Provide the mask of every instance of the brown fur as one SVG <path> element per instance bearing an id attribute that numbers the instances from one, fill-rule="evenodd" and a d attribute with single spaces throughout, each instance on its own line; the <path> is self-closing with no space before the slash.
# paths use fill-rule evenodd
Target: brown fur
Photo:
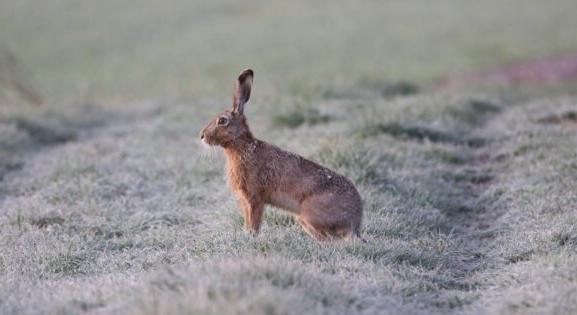
<path id="1" fill-rule="evenodd" d="M 308 234 L 319 240 L 347 238 L 360 238 L 360 229 L 362 214 L 362 204 L 360 196 L 353 184 L 347 179 L 331 170 L 295 154 L 286 151 L 253 137 L 244 114 L 244 105 L 249 99 L 253 75 L 253 71 L 249 69 L 242 72 L 238 79 L 233 101 L 233 109 L 222 113 L 208 123 L 201 133 L 201 139 L 210 145 L 218 145 L 224 148 L 227 160 L 227 172 L 229 184 L 239 200 L 243 213 L 245 224 L 245 229 L 258 234 L 265 205 L 271 205 L 288 211 L 293 214 Z"/>

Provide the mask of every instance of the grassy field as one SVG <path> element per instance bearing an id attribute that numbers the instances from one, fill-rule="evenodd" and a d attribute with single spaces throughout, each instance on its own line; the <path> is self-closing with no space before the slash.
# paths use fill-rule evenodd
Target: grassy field
<path id="1" fill-rule="evenodd" d="M 514 61 L 577 52 L 575 1 L 387 1 L 212 2 L 206 5 L 195 1 L 20 1 L 0 2 L 0 46 L 17 56 L 26 79 L 44 97 L 44 106 L 28 106 L 11 90 L 0 85 L 0 314 L 577 314 L 577 83 L 571 82 L 542 86 L 487 86 L 440 92 L 429 88 L 431 83 L 447 74 L 491 68 Z M 363 233 L 368 243 L 339 242 L 322 244 L 313 241 L 291 217 L 276 209 L 267 209 L 261 234 L 255 237 L 243 233 L 240 212 L 224 181 L 222 152 L 202 149 L 197 134 L 210 117 L 229 106 L 234 79 L 241 69 L 249 66 L 255 69 L 253 96 L 246 110 L 254 134 L 261 138 L 319 162 L 349 177 L 358 187 L 365 205 Z"/>

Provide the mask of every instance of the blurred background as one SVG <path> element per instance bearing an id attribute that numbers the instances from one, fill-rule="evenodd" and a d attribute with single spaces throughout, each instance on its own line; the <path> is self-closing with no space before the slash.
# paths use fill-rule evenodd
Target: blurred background
<path id="1" fill-rule="evenodd" d="M 180 0 L 158 1 L 130 1 L 20 0 L 0 2 L 0 102 L 5 103 L 26 103 L 132 102 L 144 100 L 177 100 L 208 97 L 228 100 L 233 76 L 247 66 L 255 69 L 259 97 L 272 101 L 284 96 L 320 97 L 400 82 L 410 87 L 429 87 L 451 75 L 489 69 L 517 62 L 576 53 L 577 2 L 570 0 L 542 1 L 538 0 L 436 1 L 415 0 L 411 1 L 244 1 L 220 0 L 212 1 Z"/>

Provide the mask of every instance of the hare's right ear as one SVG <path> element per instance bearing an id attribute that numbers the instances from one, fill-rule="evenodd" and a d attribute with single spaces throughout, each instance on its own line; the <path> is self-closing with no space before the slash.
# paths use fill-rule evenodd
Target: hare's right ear
<path id="1" fill-rule="evenodd" d="M 254 74 L 251 69 L 247 69 L 242 71 L 238 78 L 235 91 L 233 98 L 233 112 L 243 115 L 244 111 L 244 107 L 245 103 L 249 100 L 250 96 L 252 83 Z"/>

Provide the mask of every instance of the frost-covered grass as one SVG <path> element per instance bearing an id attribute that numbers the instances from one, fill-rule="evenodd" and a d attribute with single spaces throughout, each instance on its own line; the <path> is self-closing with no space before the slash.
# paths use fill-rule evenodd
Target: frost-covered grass
<path id="1" fill-rule="evenodd" d="M 576 97 L 553 97 L 517 104 L 503 104 L 498 98 L 437 95 L 424 95 L 393 100 L 335 100 L 319 102 L 319 108 L 332 118 L 325 123 L 288 128 L 271 117 L 255 114 L 256 103 L 247 113 L 256 118 L 255 134 L 328 165 L 356 181 L 365 203 L 364 236 L 369 243 L 316 243 L 289 217 L 275 209 L 267 209 L 263 232 L 255 238 L 244 234 L 238 208 L 224 183 L 221 154 L 203 150 L 197 140 L 197 129 L 217 105 L 212 103 L 128 107 L 112 116 L 111 109 L 77 108 L 66 110 L 66 116 L 55 114 L 61 109 L 25 115 L 30 121 L 43 120 L 45 136 L 65 130 L 75 136 L 68 140 L 35 147 L 23 154 L 19 169 L 8 170 L 1 184 L 0 313 L 132 313 L 136 314 L 319 313 L 369 314 L 374 313 L 575 313 L 577 251 L 577 201 L 576 122 L 570 118 L 577 109 Z M 12 131 L 13 148 L 35 140 L 14 113 L 1 124 L 3 129 Z M 82 119 L 87 110 L 93 111 L 94 120 Z"/>
<path id="2" fill-rule="evenodd" d="M 428 90 L 428 81 L 449 72 L 486 67 L 519 58 L 559 53 L 575 49 L 575 1 L 485 1 L 472 4 L 452 1 L 329 2 L 241 2 L 214 1 L 203 7 L 192 1 L 154 2 L 81 2 L 23 0 L 0 3 L 0 36 L 23 62 L 49 103 L 41 107 L 16 106 L 17 98 L 3 89 L 0 98 L 0 314 L 575 314 L 577 308 L 577 88 L 574 82 L 548 86 L 498 87 L 441 93 Z M 277 209 L 267 209 L 260 236 L 245 235 L 238 206 L 225 184 L 221 151 L 202 149 L 197 135 L 208 119 L 227 106 L 235 74 L 249 64 L 256 69 L 253 97 L 246 110 L 253 132 L 261 138 L 327 165 L 355 181 L 364 201 L 363 243 L 343 242 L 319 244 L 305 234 L 294 220 Z M 129 101 L 135 99 L 166 99 L 166 101 Z"/>

